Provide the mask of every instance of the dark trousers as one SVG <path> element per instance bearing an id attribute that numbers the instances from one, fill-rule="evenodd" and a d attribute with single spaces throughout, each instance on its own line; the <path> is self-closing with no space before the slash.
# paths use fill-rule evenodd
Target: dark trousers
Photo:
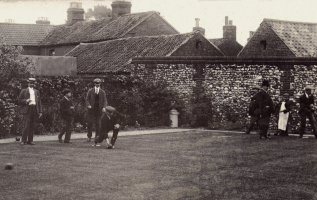
<path id="1" fill-rule="evenodd" d="M 113 130 L 113 135 L 111 139 L 111 142 L 109 142 L 113 145 L 114 145 L 117 139 L 118 133 L 119 133 L 119 129 L 113 128 L 115 129 L 109 129 L 101 130 L 99 137 L 98 136 L 95 140 L 95 143 L 102 143 L 104 139 L 110 138 L 108 136 L 109 131 Z"/>
<path id="2" fill-rule="evenodd" d="M 69 142 L 71 137 L 72 123 L 72 119 L 62 119 L 61 130 L 59 135 L 58 136 L 59 139 L 63 139 L 62 138 L 65 133 L 65 137 L 64 142 Z"/>
<path id="3" fill-rule="evenodd" d="M 92 137 L 92 130 L 94 124 L 95 126 L 96 132 L 95 137 L 96 139 L 98 135 L 99 137 L 100 131 L 101 117 L 101 113 L 97 112 L 93 112 L 95 113 L 88 113 L 88 120 L 87 118 L 88 124 L 88 130 L 87 137 L 90 138 Z"/>
<path id="4" fill-rule="evenodd" d="M 28 110 L 26 114 L 24 114 L 23 119 L 23 127 L 22 138 L 22 142 L 26 142 L 30 143 L 33 142 L 33 137 L 38 116 L 36 106 L 34 105 L 35 106 L 31 105 L 33 106 L 28 106 Z"/>
<path id="5" fill-rule="evenodd" d="M 256 116 L 251 116 L 250 123 L 247 127 L 246 134 L 250 134 L 251 131 L 258 122 L 258 117 Z"/>
<path id="6" fill-rule="evenodd" d="M 268 133 L 269 127 L 270 117 L 268 116 L 269 117 L 264 116 L 266 117 L 261 117 L 259 120 L 259 130 L 260 128 L 259 133 L 261 139 L 263 137 L 266 138 L 268 137 Z"/>
<path id="7" fill-rule="evenodd" d="M 306 118 L 308 118 L 310 123 L 313 130 L 313 132 L 315 136 L 317 135 L 316 130 L 316 121 L 315 117 L 313 113 L 301 113 L 300 116 L 300 136 L 302 137 L 305 131 L 306 123 Z"/>

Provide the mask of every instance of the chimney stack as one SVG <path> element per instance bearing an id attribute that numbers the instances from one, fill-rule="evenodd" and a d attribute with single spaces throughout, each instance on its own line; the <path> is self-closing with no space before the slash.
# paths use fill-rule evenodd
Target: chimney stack
<path id="1" fill-rule="evenodd" d="M 233 40 L 235 41 L 236 39 L 236 26 L 234 26 L 232 20 L 229 20 L 228 16 L 225 16 L 225 25 L 223 27 L 223 37 L 224 39 Z"/>
<path id="2" fill-rule="evenodd" d="M 123 15 L 127 14 L 131 14 L 131 9 L 132 5 L 131 2 L 127 1 L 119 0 L 115 0 L 117 1 L 113 1 L 111 5 L 112 7 L 112 19 L 115 19 Z"/>
<path id="3" fill-rule="evenodd" d="M 13 19 L 5 19 L 5 23 L 10 23 L 11 24 L 15 23 L 15 20 Z"/>
<path id="4" fill-rule="evenodd" d="M 201 25 L 199 25 L 200 19 L 199 18 L 195 18 L 196 24 L 195 28 L 194 26 L 193 28 L 193 32 L 200 32 L 201 34 L 205 36 L 205 29 L 199 26 Z"/>
<path id="5" fill-rule="evenodd" d="M 36 20 L 36 24 L 41 24 L 50 25 L 50 22 L 47 17 L 40 17 Z"/>
<path id="6" fill-rule="evenodd" d="M 84 9 L 82 7 L 82 3 L 80 2 L 71 2 L 70 4 L 70 8 L 68 8 L 67 13 L 67 24 L 70 25 L 71 25 L 79 21 L 84 21 Z"/>

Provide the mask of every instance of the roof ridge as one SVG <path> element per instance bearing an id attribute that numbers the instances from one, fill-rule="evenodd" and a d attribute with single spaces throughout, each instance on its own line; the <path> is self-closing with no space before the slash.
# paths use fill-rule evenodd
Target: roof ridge
<path id="1" fill-rule="evenodd" d="M 145 12 L 140 12 L 134 13 L 126 14 L 119 16 L 122 17 L 132 15 L 136 15 L 149 13 L 153 14 L 151 13 L 160 13 L 157 11 L 143 11 Z"/>
<path id="2" fill-rule="evenodd" d="M 108 40 L 104 41 L 94 42 L 83 42 L 78 45 L 82 45 L 97 44 L 108 43 L 106 42 L 117 41 L 133 39 L 148 38 L 154 38 L 171 37 L 179 35 L 186 35 L 191 36 L 194 34 L 190 32 L 190 33 L 173 34 L 167 35 L 163 35 L 141 36 L 128 37 L 113 39 Z"/>
<path id="3" fill-rule="evenodd" d="M 55 26 L 57 25 L 47 24 L 37 24 L 25 23 L 27 24 L 21 23 L 14 23 L 0 22 L 0 25 L 29 25 L 44 26 Z"/>
<path id="4" fill-rule="evenodd" d="M 302 24 L 313 25 L 317 25 L 317 23 L 309 22 L 303 22 L 295 21 L 283 20 L 275 19 L 265 18 L 264 17 L 263 22 L 282 22 L 287 23 Z"/>

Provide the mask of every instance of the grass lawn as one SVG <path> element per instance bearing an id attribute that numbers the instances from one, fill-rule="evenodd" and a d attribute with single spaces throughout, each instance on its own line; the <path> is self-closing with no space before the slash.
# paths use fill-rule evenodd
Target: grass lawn
<path id="1" fill-rule="evenodd" d="M 115 150 L 109 150 L 104 147 L 95 148 L 82 140 L 76 140 L 71 144 L 61 144 L 57 142 L 39 142 L 34 146 L 14 144 L 0 144 L 0 160 L 2 165 L 0 171 L 0 200 L 37 199 L 63 199 L 70 200 L 103 199 L 126 200 L 134 199 L 138 200 L 147 199 L 168 199 L 253 200 L 257 199 L 262 200 L 268 199 L 275 200 L 317 200 L 317 140 L 313 138 L 305 139 L 300 139 L 293 137 L 275 137 L 270 140 L 259 140 L 257 136 L 234 133 L 217 133 L 206 131 L 195 131 L 191 132 L 162 134 L 138 136 L 119 137 Z M 4 170 L 4 165 L 9 162 L 14 163 L 14 170 Z"/>

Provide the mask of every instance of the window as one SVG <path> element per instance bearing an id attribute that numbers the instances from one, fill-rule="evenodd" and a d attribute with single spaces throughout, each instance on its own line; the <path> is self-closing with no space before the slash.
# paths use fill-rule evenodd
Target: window
<path id="1" fill-rule="evenodd" d="M 202 44 L 202 42 L 198 40 L 196 42 L 196 49 L 197 49 L 201 48 Z"/>
<path id="2" fill-rule="evenodd" d="M 261 39 L 260 44 L 262 50 L 266 50 L 267 48 L 267 44 L 266 40 L 262 40 Z"/>
<path id="3" fill-rule="evenodd" d="M 54 56 L 55 54 L 55 49 L 50 49 L 49 52 L 49 56 Z"/>

